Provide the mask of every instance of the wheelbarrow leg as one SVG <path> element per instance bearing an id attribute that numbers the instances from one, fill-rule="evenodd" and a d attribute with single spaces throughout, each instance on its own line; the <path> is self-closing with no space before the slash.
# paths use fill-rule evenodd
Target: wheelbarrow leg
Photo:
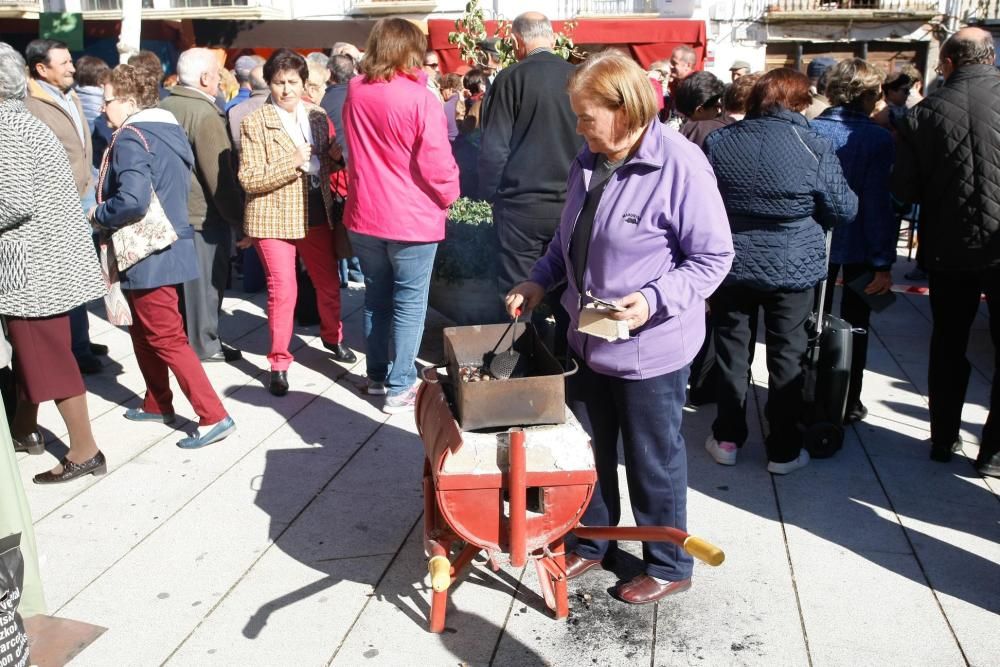
<path id="1" fill-rule="evenodd" d="M 568 617 L 568 595 L 567 578 L 565 572 L 565 554 L 563 542 L 561 540 L 550 545 L 550 555 L 542 556 L 536 560 L 539 581 L 546 604 L 553 612 L 556 619 L 562 619 Z"/>

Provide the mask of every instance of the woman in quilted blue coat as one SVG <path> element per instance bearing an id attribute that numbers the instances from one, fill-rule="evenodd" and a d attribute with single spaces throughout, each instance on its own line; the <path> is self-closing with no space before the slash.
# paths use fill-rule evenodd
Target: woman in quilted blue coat
<path id="1" fill-rule="evenodd" d="M 712 314 L 719 371 L 717 414 L 705 447 L 719 464 L 735 465 L 738 449 L 747 439 L 746 398 L 748 387 L 750 325 L 759 309 L 763 307 L 768 378 L 768 403 L 766 411 L 770 428 L 765 442 L 770 472 L 784 475 L 808 464 L 809 454 L 802 449 L 797 420 L 802 407 L 803 372 L 802 363 L 807 346 L 806 322 L 813 303 L 813 288 L 827 273 L 824 229 L 851 222 L 857 213 L 857 198 L 846 181 L 831 143 L 813 132 L 800 112 L 810 105 L 809 80 L 796 70 L 780 69 L 764 74 L 751 91 L 746 120 L 712 132 L 706 141 L 706 152 L 713 167 L 728 214 L 736 253 L 732 268 L 713 298 Z"/>

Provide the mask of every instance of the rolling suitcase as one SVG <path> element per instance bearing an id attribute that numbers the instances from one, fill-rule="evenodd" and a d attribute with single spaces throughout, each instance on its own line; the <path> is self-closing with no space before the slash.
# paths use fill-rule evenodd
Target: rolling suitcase
<path id="1" fill-rule="evenodd" d="M 825 297 L 828 286 L 825 278 L 820 285 L 818 303 L 815 311 L 808 321 L 809 341 L 804 366 L 803 446 L 813 458 L 829 458 L 842 448 L 844 436 L 843 423 L 851 375 L 853 327 L 843 319 L 824 312 Z M 828 230 L 826 236 L 827 259 L 829 255 L 832 232 Z"/>

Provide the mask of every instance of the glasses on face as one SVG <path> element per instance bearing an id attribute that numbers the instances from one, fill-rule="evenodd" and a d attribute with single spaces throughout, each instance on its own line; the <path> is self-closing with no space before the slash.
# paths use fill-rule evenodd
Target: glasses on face
<path id="1" fill-rule="evenodd" d="M 103 101 L 102 108 L 106 109 L 113 102 L 118 101 L 119 98 L 105 98 Z"/>
<path id="2" fill-rule="evenodd" d="M 438 62 L 425 62 L 424 65 L 426 67 L 430 67 L 436 69 L 440 66 Z"/>

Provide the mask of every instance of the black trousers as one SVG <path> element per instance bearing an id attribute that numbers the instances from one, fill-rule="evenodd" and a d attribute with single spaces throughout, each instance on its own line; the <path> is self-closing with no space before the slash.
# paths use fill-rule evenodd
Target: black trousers
<path id="1" fill-rule="evenodd" d="M 971 368 L 966 353 L 971 328 L 979 308 L 981 295 L 985 293 L 989 311 L 989 330 L 995 353 L 989 412 L 983 431 L 978 461 L 983 463 L 1000 450 L 1000 389 L 998 385 L 1000 361 L 1000 312 L 995 311 L 1000 305 L 1000 268 L 980 271 L 943 271 L 933 270 L 929 271 L 930 303 L 933 322 L 930 349 L 928 388 L 932 442 L 941 447 L 950 446 L 958 436 Z"/>
<path id="2" fill-rule="evenodd" d="M 764 312 L 766 359 L 769 376 L 767 414 L 770 430 L 765 442 L 769 461 L 786 462 L 796 459 L 801 448 L 801 436 L 797 423 L 801 412 L 804 376 L 802 364 L 808 341 L 805 325 L 814 299 L 813 289 L 794 291 L 765 291 L 743 286 L 723 286 L 718 289 L 712 301 L 712 312 L 719 379 L 717 394 L 717 416 L 712 427 L 714 437 L 719 441 L 729 441 L 741 446 L 747 438 L 746 401 L 750 363 L 749 346 L 751 339 L 751 325 L 761 307 Z"/>
<path id="3" fill-rule="evenodd" d="M 496 231 L 499 250 L 497 271 L 499 296 L 501 301 L 513 286 L 529 279 L 533 265 L 546 251 L 559 224 L 559 217 L 534 218 L 497 206 L 494 211 L 494 227 Z M 560 287 L 549 292 L 545 300 L 555 319 L 556 325 L 553 335 L 553 352 L 557 358 L 564 359 L 567 353 L 566 342 L 570 318 L 559 302 L 565 287 Z M 543 321 L 535 321 L 536 326 L 544 326 Z"/>
<path id="4" fill-rule="evenodd" d="M 230 267 L 229 260 L 231 233 L 227 225 L 220 223 L 212 223 L 194 232 L 194 242 L 199 268 L 199 278 L 184 283 L 180 291 L 181 301 L 180 306 L 190 344 L 199 358 L 204 359 L 219 353 L 222 349 L 219 334 L 219 318 L 224 291 L 228 283 Z"/>
<path id="5" fill-rule="evenodd" d="M 863 264 L 830 264 L 828 274 L 826 297 L 824 307 L 827 312 L 831 312 L 834 295 L 835 281 L 842 270 L 844 286 L 841 291 L 840 317 L 845 320 L 855 328 L 852 334 L 852 363 L 847 402 L 848 408 L 853 404 L 860 402 L 864 370 L 867 362 L 871 309 L 863 299 L 846 284 L 870 270 L 868 266 Z"/>
<path id="6" fill-rule="evenodd" d="M 566 382 L 567 404 L 592 439 L 598 483 L 580 522 L 589 526 L 616 526 L 621 518 L 621 503 L 618 473 L 618 440 L 622 440 L 626 477 L 633 514 L 637 526 L 672 526 L 686 531 L 687 463 L 681 428 L 688 368 L 641 380 L 625 380 L 593 372 L 581 359 L 575 358 L 580 367 L 577 373 L 568 377 Z M 662 542 L 647 542 L 642 544 L 646 574 L 665 580 L 682 580 L 691 577 L 693 559 L 678 546 Z M 573 551 L 586 559 L 601 559 L 608 553 L 612 543 L 602 540 L 579 539 Z"/>

